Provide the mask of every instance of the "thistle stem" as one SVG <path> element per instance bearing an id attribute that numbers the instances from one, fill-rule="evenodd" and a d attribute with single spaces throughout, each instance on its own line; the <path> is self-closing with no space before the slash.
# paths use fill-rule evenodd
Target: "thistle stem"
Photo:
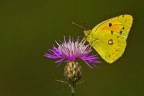
<path id="1" fill-rule="evenodd" d="M 72 96 L 76 95 L 75 94 L 75 92 L 74 87 L 71 87 Z"/>
<path id="2" fill-rule="evenodd" d="M 70 84 L 70 85 L 72 96 L 75 96 L 75 85 L 74 84 Z"/>

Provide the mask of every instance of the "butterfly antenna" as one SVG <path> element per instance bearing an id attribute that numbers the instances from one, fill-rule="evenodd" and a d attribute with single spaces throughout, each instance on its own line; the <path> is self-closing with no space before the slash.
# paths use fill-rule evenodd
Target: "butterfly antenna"
<path id="1" fill-rule="evenodd" d="M 86 28 L 74 22 L 72 22 L 72 24 L 79 27 L 84 30 L 86 30 Z"/>

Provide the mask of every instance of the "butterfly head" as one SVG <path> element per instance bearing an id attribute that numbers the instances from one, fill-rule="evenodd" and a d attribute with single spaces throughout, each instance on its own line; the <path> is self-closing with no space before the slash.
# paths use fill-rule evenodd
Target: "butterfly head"
<path id="1" fill-rule="evenodd" d="M 86 36 L 88 36 L 91 32 L 91 30 L 84 30 L 85 37 Z"/>

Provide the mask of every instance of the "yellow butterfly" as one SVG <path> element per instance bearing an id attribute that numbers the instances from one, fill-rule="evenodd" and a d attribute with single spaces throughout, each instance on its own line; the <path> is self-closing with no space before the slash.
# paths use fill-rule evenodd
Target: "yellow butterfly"
<path id="1" fill-rule="evenodd" d="M 114 62 L 120 57 L 123 55 L 126 45 L 126 40 L 128 36 L 129 32 L 133 22 L 133 17 L 131 15 L 127 15 L 127 14 L 125 15 L 121 15 L 107 20 L 97 25 L 91 30 L 84 30 L 85 36 L 87 37 L 86 39 L 90 44 L 99 54 L 106 62 L 110 63 L 110 64 Z"/>

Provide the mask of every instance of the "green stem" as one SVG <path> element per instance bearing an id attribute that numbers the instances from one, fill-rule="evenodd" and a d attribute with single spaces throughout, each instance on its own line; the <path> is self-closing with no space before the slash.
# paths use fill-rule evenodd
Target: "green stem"
<path id="1" fill-rule="evenodd" d="M 74 84 L 70 84 L 70 85 L 72 96 L 75 96 L 75 88 Z"/>
<path id="2" fill-rule="evenodd" d="M 72 96 L 76 95 L 75 94 L 75 91 L 73 86 L 71 86 L 71 88 Z"/>

